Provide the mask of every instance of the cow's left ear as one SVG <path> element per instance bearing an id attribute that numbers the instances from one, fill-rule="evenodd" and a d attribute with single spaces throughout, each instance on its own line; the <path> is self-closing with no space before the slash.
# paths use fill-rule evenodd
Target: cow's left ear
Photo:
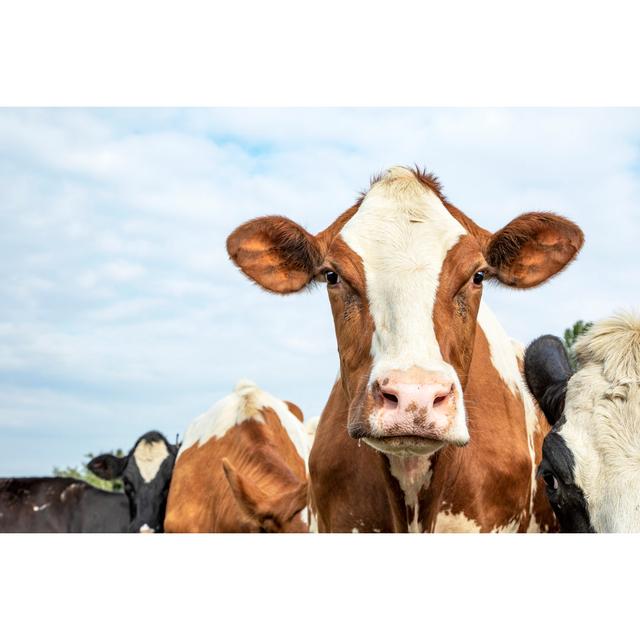
<path id="1" fill-rule="evenodd" d="M 92 459 L 87 466 L 91 472 L 100 478 L 107 480 L 112 480 L 121 477 L 126 467 L 127 461 L 127 457 L 120 457 L 110 454 L 102 454 Z"/>
<path id="2" fill-rule="evenodd" d="M 551 213 L 525 213 L 514 219 L 504 227 L 485 240 L 484 254 L 494 276 L 505 285 L 517 288 L 529 288 L 541 284 L 559 272 L 573 260 L 583 245 L 584 239 L 583 233 L 577 225 L 562 217 Z"/>

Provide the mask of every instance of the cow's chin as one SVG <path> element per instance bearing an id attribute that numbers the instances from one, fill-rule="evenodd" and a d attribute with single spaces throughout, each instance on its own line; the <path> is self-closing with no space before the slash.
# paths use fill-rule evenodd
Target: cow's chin
<path id="1" fill-rule="evenodd" d="M 386 454 L 394 455 L 403 457 L 414 456 L 430 456 L 444 446 L 449 443 L 442 440 L 438 440 L 426 437 L 406 436 L 370 437 L 361 438 L 366 444 L 375 449 Z"/>

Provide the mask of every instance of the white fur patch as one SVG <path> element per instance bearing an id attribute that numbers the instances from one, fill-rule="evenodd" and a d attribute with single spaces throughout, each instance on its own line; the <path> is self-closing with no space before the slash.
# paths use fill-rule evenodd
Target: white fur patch
<path id="1" fill-rule="evenodd" d="M 308 508 L 309 522 L 309 533 L 318 533 L 319 531 L 317 517 L 312 508 Z"/>
<path id="2" fill-rule="evenodd" d="M 533 513 L 532 512 L 529 524 L 526 532 L 529 533 L 540 533 L 541 529 L 540 525 L 535 518 Z"/>
<path id="3" fill-rule="evenodd" d="M 309 448 L 303 423 L 291 412 L 285 402 L 260 389 L 255 383 L 247 380 L 240 380 L 236 386 L 233 392 L 213 405 L 209 410 L 194 420 L 187 429 L 178 456 L 194 445 L 201 446 L 212 438 L 221 438 L 233 427 L 250 418 L 260 422 L 264 422 L 261 412 L 262 409 L 269 408 L 275 412 L 300 456 L 307 467 Z"/>
<path id="4" fill-rule="evenodd" d="M 438 514 L 434 531 L 437 533 L 480 533 L 481 529 L 480 525 L 472 519 L 467 517 L 462 513 L 453 514 L 447 510 Z M 495 533 L 516 533 L 519 527 L 519 520 L 515 520 L 502 527 L 496 527 L 490 532 Z"/>
<path id="5" fill-rule="evenodd" d="M 442 267 L 447 253 L 467 231 L 452 217 L 436 194 L 424 185 L 406 168 L 394 167 L 373 185 L 363 200 L 357 212 L 342 229 L 341 238 L 363 260 L 369 306 L 375 325 L 371 348 L 373 362 L 371 382 L 391 369 L 405 371 L 415 366 L 431 372 L 441 372 L 454 380 L 460 399 L 462 391 L 454 368 L 443 360 L 433 324 L 433 311 Z M 462 441 L 468 438 L 464 408 L 460 402 L 454 436 L 459 435 Z"/>
<path id="6" fill-rule="evenodd" d="M 514 348 L 514 342 L 506 333 L 489 307 L 481 300 L 478 316 L 478 322 L 486 337 L 489 345 L 492 364 L 503 380 L 514 394 L 519 393 L 526 387 L 518 366 L 517 354 Z"/>
<path id="7" fill-rule="evenodd" d="M 491 361 L 495 369 L 514 395 L 517 400 L 522 402 L 524 408 L 527 443 L 531 460 L 531 480 L 530 511 L 532 511 L 537 483 L 535 477 L 536 471 L 534 437 L 539 427 L 535 404 L 518 365 L 518 355 L 523 359 L 524 347 L 519 343 L 508 336 L 489 307 L 481 300 L 478 316 L 478 322 L 484 333 L 489 344 Z"/>
<path id="8" fill-rule="evenodd" d="M 390 472 L 398 481 L 405 497 L 405 503 L 410 519 L 408 523 L 408 533 L 423 533 L 420 523 L 418 495 L 423 488 L 428 488 L 432 477 L 432 460 L 430 456 L 413 456 L 409 457 L 389 455 L 390 467 Z"/>
<path id="9" fill-rule="evenodd" d="M 310 451 L 313 444 L 315 437 L 320 418 L 319 416 L 315 416 L 306 420 L 304 423 L 304 431 L 306 435 L 308 447 Z"/>
<path id="10" fill-rule="evenodd" d="M 468 518 L 462 513 L 453 514 L 446 511 L 438 514 L 435 527 L 434 532 L 439 533 L 480 533 L 480 526 L 473 520 Z"/>
<path id="11" fill-rule="evenodd" d="M 142 440 L 138 444 L 134 452 L 134 458 L 140 473 L 145 483 L 149 483 L 155 478 L 162 463 L 168 456 L 169 452 L 166 445 L 162 440 L 149 442 L 151 441 Z"/>

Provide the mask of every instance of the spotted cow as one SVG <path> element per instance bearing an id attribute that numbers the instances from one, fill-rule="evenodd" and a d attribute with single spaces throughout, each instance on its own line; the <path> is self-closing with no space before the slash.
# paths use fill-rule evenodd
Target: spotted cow
<path id="1" fill-rule="evenodd" d="M 254 383 L 245 380 L 238 383 L 232 394 L 222 399 L 192 423 L 187 429 L 176 463 L 169 496 L 165 527 L 166 532 L 234 532 L 239 533 L 262 532 L 307 532 L 307 524 L 307 437 L 303 425 L 303 414 L 295 404 L 283 401 L 260 389 Z"/>
<path id="2" fill-rule="evenodd" d="M 539 285 L 562 270 L 576 256 L 584 241 L 580 228 L 563 217 L 549 213 L 524 213 L 495 233 L 483 229 L 446 199 L 437 178 L 421 171 L 396 166 L 373 180 L 368 192 L 317 236 L 285 217 L 261 217 L 241 225 L 227 239 L 228 254 L 245 275 L 271 293 L 288 294 L 303 290 L 314 282 L 326 283 L 333 315 L 341 370 L 321 417 L 310 456 L 310 502 L 320 532 L 538 531 L 555 527 L 554 517 L 534 476 L 548 426 L 525 387 L 515 347 L 488 307 L 481 300 L 484 279 L 522 290 Z"/>
<path id="3" fill-rule="evenodd" d="M 102 454 L 89 461 L 88 468 L 98 477 L 109 480 L 122 478 L 129 507 L 129 523 L 128 528 L 130 532 L 153 533 L 163 531 L 163 524 L 172 474 L 178 448 L 176 444 L 170 444 L 162 434 L 156 431 L 151 431 L 140 437 L 127 456 L 115 456 L 111 454 Z"/>
<path id="4" fill-rule="evenodd" d="M 640 532 L 640 314 L 619 313 L 594 325 L 575 345 L 577 371 L 573 372 L 562 342 L 557 337 L 546 335 L 537 339 L 527 349 L 525 363 L 526 380 L 553 428 L 544 440 L 542 461 L 538 472 L 545 482 L 547 495 L 563 532 Z"/>

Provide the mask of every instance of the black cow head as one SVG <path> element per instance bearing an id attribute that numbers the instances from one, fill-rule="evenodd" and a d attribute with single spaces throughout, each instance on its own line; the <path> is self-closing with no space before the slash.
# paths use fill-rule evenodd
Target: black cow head
<path id="1" fill-rule="evenodd" d="M 129 501 L 130 513 L 129 532 L 162 532 L 171 477 L 179 445 L 171 445 L 160 432 L 152 431 L 140 437 L 127 456 L 121 457 L 110 454 L 99 455 L 89 462 L 88 467 L 98 477 L 109 480 L 123 478 L 124 489 Z"/>
<path id="2" fill-rule="evenodd" d="M 529 387 L 552 428 L 543 443 L 543 457 L 537 473 L 544 479 L 548 498 L 563 532 L 593 532 L 587 502 L 582 488 L 575 481 L 575 458 L 562 433 L 562 428 L 566 421 L 564 413 L 568 382 L 573 374 L 564 345 L 556 336 L 546 335 L 535 340 L 527 349 L 525 355 L 525 376 Z"/>

